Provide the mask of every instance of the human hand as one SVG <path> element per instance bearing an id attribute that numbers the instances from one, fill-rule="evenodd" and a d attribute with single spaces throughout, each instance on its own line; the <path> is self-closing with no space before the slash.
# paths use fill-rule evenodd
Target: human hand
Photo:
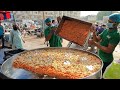
<path id="1" fill-rule="evenodd" d="M 96 32 L 96 28 L 95 25 L 92 25 L 90 29 L 91 32 L 95 33 Z"/>
<path id="2" fill-rule="evenodd" d="M 56 31 L 57 29 L 57 27 L 53 27 L 50 29 Z"/>
<path id="3" fill-rule="evenodd" d="M 94 45 L 94 40 L 93 39 L 89 39 L 88 42 L 89 45 Z"/>
<path id="4" fill-rule="evenodd" d="M 58 27 L 53 27 L 52 26 L 51 31 L 52 34 L 56 32 L 57 28 Z"/>
<path id="5" fill-rule="evenodd" d="M 58 18 L 57 16 L 57 19 L 58 23 L 63 19 L 59 16 Z"/>

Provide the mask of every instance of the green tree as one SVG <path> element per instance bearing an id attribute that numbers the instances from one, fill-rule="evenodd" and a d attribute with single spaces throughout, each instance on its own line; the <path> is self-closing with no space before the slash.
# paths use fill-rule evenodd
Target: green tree
<path id="1" fill-rule="evenodd" d="M 102 20 L 103 18 L 103 16 L 108 16 L 113 13 L 118 13 L 118 11 L 99 11 L 97 15 L 97 20 Z"/>

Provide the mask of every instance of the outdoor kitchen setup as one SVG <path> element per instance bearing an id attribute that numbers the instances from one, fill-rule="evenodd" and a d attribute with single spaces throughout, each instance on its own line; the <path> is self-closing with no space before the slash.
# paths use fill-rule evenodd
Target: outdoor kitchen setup
<path id="1" fill-rule="evenodd" d="M 1 66 L 0 78 L 3 79 L 101 79 L 102 77 L 102 71 L 103 63 L 101 59 L 98 55 L 95 54 L 86 50 L 88 46 L 88 40 L 90 37 L 90 28 L 92 25 L 92 23 L 80 20 L 65 16 L 63 16 L 61 21 L 56 32 L 57 35 L 69 41 L 71 41 L 70 42 L 67 47 L 60 47 L 62 48 L 56 47 L 51 47 L 41 48 L 30 50 L 20 50 L 22 49 L 14 50 L 8 50 L 4 52 L 4 61 Z"/>

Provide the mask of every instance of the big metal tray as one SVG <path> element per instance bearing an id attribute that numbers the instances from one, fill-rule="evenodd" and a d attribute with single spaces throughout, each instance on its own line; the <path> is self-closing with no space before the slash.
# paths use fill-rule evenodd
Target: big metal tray
<path id="1" fill-rule="evenodd" d="M 89 36 L 90 32 L 90 28 L 92 24 L 92 23 L 84 21 L 69 17 L 65 16 L 63 16 L 61 21 L 59 25 L 57 30 L 57 34 L 61 37 L 67 40 L 77 44 L 81 46 L 85 46 L 83 45 L 85 44 L 87 39 Z"/>

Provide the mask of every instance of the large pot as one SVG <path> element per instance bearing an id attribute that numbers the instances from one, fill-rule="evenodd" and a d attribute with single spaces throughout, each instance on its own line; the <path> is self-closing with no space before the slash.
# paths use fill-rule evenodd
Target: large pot
<path id="1" fill-rule="evenodd" d="M 1 67 L 1 73 L 7 77 L 13 79 L 41 79 L 46 78 L 44 77 L 46 76 L 41 76 L 30 72 L 23 69 L 16 69 L 12 67 L 12 63 L 14 59 L 15 61 L 15 58 L 21 53 L 17 54 L 13 56 L 4 62 Z M 84 52 L 89 53 L 99 58 L 101 62 L 102 66 L 101 64 L 101 67 L 97 72 L 90 76 L 83 78 L 81 79 L 101 79 L 102 77 L 102 71 L 103 63 L 101 59 L 96 55 L 87 51 L 81 50 Z M 38 50 L 47 49 L 59 49 L 57 48 L 41 48 Z M 72 51 L 72 48 L 58 48 L 61 49 L 71 49 Z M 50 77 L 48 78 L 53 78 L 54 77 Z M 76 50 L 78 49 L 73 49 Z M 49 77 L 46 77 L 47 78 Z"/>

